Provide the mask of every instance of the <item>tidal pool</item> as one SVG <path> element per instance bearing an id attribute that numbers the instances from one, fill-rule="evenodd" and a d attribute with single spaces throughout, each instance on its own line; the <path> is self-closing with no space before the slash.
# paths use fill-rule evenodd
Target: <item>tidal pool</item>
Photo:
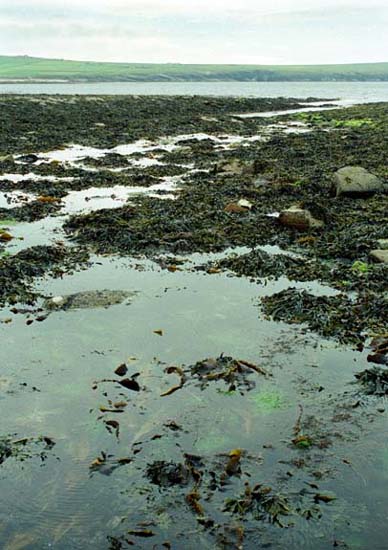
<path id="1" fill-rule="evenodd" d="M 379 456 L 369 430 L 372 424 L 383 438 L 386 428 L 372 404 L 341 418 L 347 391 L 356 392 L 350 382 L 366 360 L 363 355 L 307 333 L 302 329 L 266 321 L 259 315 L 258 298 L 291 285 L 283 279 L 264 285 L 224 275 L 209 276 L 199 272 L 169 272 L 152 263 L 95 257 L 93 268 L 58 280 L 45 279 L 38 285 L 46 296 L 108 288 L 139 292 L 130 304 L 101 309 L 53 311 L 44 323 L 25 324 L 23 316 L 16 316 L 11 324 L 0 325 L 3 384 L 8 383 L 0 398 L 4 413 L 3 432 L 24 437 L 46 435 L 57 443 L 44 462 L 32 458 L 21 463 L 11 458 L 0 467 L 2 494 L 14 507 L 0 508 L 1 535 L 4 548 L 108 548 L 107 535 L 118 536 L 146 522 L 155 534 L 151 541 L 181 540 L 190 529 L 190 545 L 214 549 L 214 539 L 199 527 L 185 500 L 186 487 L 171 487 L 163 490 L 150 484 L 144 473 L 152 461 L 180 461 L 184 453 L 202 456 L 216 467 L 221 455 L 239 447 L 248 455 L 242 461 L 242 478 L 231 479 L 223 492 L 202 503 L 204 508 L 226 522 L 229 515 L 221 514 L 223 498 L 243 491 L 243 480 L 274 486 L 291 500 L 314 504 L 315 486 L 336 496 L 336 501 L 323 505 L 318 517 L 307 520 L 295 512 L 283 519 L 289 529 L 248 521 L 246 529 L 249 548 L 259 540 L 271 540 L 275 548 L 309 546 L 325 549 L 334 540 L 348 541 L 352 548 L 362 548 L 371 537 L 380 545 L 385 516 L 380 500 L 384 497 L 375 478 L 376 463 L 385 464 L 383 450 Z M 255 386 L 249 391 L 229 391 L 223 380 L 202 390 L 190 381 L 172 395 L 160 397 L 176 380 L 164 370 L 169 366 L 189 365 L 222 354 L 251 362 L 265 369 L 269 376 L 249 375 Z M 296 450 L 291 443 L 300 405 L 319 437 L 331 439 L 328 448 Z M 102 452 L 113 459 L 131 457 L 131 463 L 116 468 L 109 476 L 89 468 Z M 113 371 L 124 361 L 131 375 L 138 373 L 139 393 L 121 388 Z M 120 414 L 101 412 L 112 407 L 112 401 L 124 401 L 128 404 Z M 119 421 L 119 437 L 107 431 L 106 420 Z M 305 470 L 292 463 L 307 459 L 312 462 Z M 177 432 L 165 426 L 173 423 L 180 427 Z M 94 382 L 105 379 L 116 379 L 96 386 Z M 359 492 L 363 494 L 363 506 L 358 505 Z"/>

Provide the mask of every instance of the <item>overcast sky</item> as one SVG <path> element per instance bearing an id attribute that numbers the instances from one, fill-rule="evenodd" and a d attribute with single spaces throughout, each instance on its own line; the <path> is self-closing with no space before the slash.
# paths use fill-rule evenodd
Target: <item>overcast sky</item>
<path id="1" fill-rule="evenodd" d="M 140 62 L 223 63 L 289 64 L 296 63 L 338 63 L 388 61 L 388 0 L 162 0 L 0 0 L 0 55 L 28 55 L 71 59 Z"/>

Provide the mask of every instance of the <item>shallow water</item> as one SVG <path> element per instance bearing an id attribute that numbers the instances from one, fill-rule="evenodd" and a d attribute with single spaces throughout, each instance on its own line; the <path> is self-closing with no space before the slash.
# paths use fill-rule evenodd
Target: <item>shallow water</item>
<path id="1" fill-rule="evenodd" d="M 134 523 L 155 513 L 153 506 L 147 507 L 141 497 L 144 481 L 136 467 L 129 465 L 118 469 L 109 478 L 97 473 L 90 477 L 89 465 L 102 451 L 126 457 L 133 445 L 163 431 L 163 423 L 173 420 L 190 430 L 190 436 L 167 436 L 150 444 L 145 456 L 139 455 L 138 467 L 156 459 L 179 456 L 174 442 L 179 441 L 185 452 L 209 455 L 239 447 L 262 455 L 264 461 L 256 473 L 259 479 L 273 480 L 272 469 L 285 470 L 277 461 L 301 453 L 290 450 L 283 442 L 290 439 L 297 414 L 297 404 L 302 404 L 306 412 L 328 423 L 332 411 L 327 396 L 338 394 L 338 387 L 345 387 L 364 360 L 360 354 L 305 334 L 303 330 L 263 320 L 256 306 L 259 297 L 281 290 L 290 284 L 285 279 L 264 285 L 222 275 L 207 276 L 202 273 L 169 273 L 148 262 L 135 266 L 126 260 L 96 257 L 92 269 L 57 280 L 46 279 L 39 285 L 46 295 L 56 295 L 105 288 L 140 292 L 131 304 L 102 309 L 53 312 L 45 322 L 26 326 L 23 318 L 17 316 L 11 325 L 0 325 L 3 357 L 8 357 L 0 375 L 9 385 L 1 397 L 2 410 L 7 411 L 6 431 L 26 436 L 44 434 L 55 439 L 57 444 L 44 467 L 32 460 L 23 466 L 8 460 L 1 469 L 2 494 L 15 504 L 13 515 L 0 506 L 1 535 L 5 548 L 12 548 L 25 537 L 27 548 L 106 548 L 106 534 L 133 527 Z M 190 385 L 167 398 L 159 397 L 171 384 L 170 377 L 163 372 L 166 365 L 189 364 L 221 353 L 255 362 L 273 374 L 273 378 L 256 380 L 256 388 L 244 396 L 219 394 L 223 385 L 203 391 Z M 345 441 L 331 449 L 324 463 L 346 472 L 344 480 L 326 478 L 324 487 L 335 491 L 342 507 L 351 506 L 359 490 L 371 489 L 372 473 L 365 459 L 365 445 Z M 352 512 L 356 521 L 364 521 L 367 512 L 368 526 L 347 528 L 340 515 L 333 521 L 330 511 L 321 521 L 321 543 L 312 524 L 302 527 L 307 541 L 314 541 L 318 548 L 326 548 L 331 536 L 355 532 L 359 540 L 367 541 L 382 518 L 372 516 L 377 508 Z M 136 395 L 110 384 L 92 390 L 94 380 L 113 377 L 114 367 L 127 360 L 131 372 L 140 372 L 139 383 L 145 389 Z M 129 400 L 129 405 L 119 419 L 121 427 L 120 441 L 107 432 L 97 408 L 121 396 Z M 294 534 L 286 530 L 291 549 L 301 543 L 301 530 Z M 341 465 L 341 457 L 350 457 L 355 471 Z M 212 401 L 212 416 L 208 415 L 208 400 Z M 302 488 L 305 473 L 295 484 Z M 164 513 L 172 517 L 176 511 L 166 509 Z M 153 333 L 157 329 L 163 330 L 162 338 Z M 167 528 L 166 535 L 175 531 Z M 263 449 L 270 444 L 274 449 Z"/>

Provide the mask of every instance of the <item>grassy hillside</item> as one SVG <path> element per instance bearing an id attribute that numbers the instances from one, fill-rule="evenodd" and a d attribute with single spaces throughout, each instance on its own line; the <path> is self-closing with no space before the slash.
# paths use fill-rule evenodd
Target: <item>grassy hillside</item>
<path id="1" fill-rule="evenodd" d="M 272 66 L 266 65 L 206 65 L 114 63 L 73 61 L 38 58 L 23 56 L 0 56 L 0 80 L 25 79 L 54 79 L 100 81 L 197 81 L 220 80 L 255 81 L 331 81 L 335 80 L 352 81 L 388 81 L 388 63 L 355 64 L 341 65 Z"/>

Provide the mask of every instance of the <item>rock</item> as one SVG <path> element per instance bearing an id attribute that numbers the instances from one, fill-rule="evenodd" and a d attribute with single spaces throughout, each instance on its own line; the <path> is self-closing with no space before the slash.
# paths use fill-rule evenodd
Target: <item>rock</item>
<path id="1" fill-rule="evenodd" d="M 242 206 L 237 203 L 229 203 L 229 204 L 225 206 L 224 211 L 230 213 L 241 213 L 246 212 L 249 210 L 247 208 Z"/>
<path id="2" fill-rule="evenodd" d="M 383 250 L 388 250 L 388 239 L 380 239 L 376 241 L 378 242 L 377 243 L 378 249 Z"/>
<path id="3" fill-rule="evenodd" d="M 324 222 L 313 217 L 309 210 L 301 208 L 297 206 L 294 206 L 282 211 L 279 216 L 279 221 L 282 225 L 293 228 L 298 230 L 303 231 L 310 229 L 315 229 L 324 227 Z"/>
<path id="4" fill-rule="evenodd" d="M 263 177 L 259 177 L 255 179 L 253 183 L 253 186 L 257 188 L 264 188 L 269 185 L 269 180 Z"/>
<path id="5" fill-rule="evenodd" d="M 237 204 L 238 204 L 238 206 L 242 207 L 249 210 L 252 209 L 252 205 L 253 206 L 251 202 L 245 199 L 240 199 Z"/>
<path id="6" fill-rule="evenodd" d="M 224 174 L 231 175 L 252 175 L 254 171 L 254 166 L 253 162 L 249 162 L 238 159 L 236 159 L 229 161 L 220 163 L 217 167 L 217 172 Z"/>
<path id="7" fill-rule="evenodd" d="M 18 160 L 21 162 L 29 164 L 32 164 L 38 161 L 39 159 L 39 157 L 37 155 L 33 154 L 25 154 L 27 155 L 23 155 L 19 156 L 17 160 Z"/>
<path id="8" fill-rule="evenodd" d="M 106 308 L 112 305 L 119 304 L 130 298 L 134 297 L 138 293 L 134 292 L 117 290 L 97 290 L 95 291 L 89 291 L 81 292 L 65 296 L 58 296 L 49 299 L 44 302 L 44 306 L 48 309 L 74 310 L 75 309 L 87 309 L 103 307 Z"/>
<path id="9" fill-rule="evenodd" d="M 0 241 L 7 242 L 13 239 L 12 235 L 7 232 L 0 230 Z"/>
<path id="10" fill-rule="evenodd" d="M 59 307 L 63 305 L 65 301 L 65 299 L 61 296 L 56 296 L 52 298 L 51 301 L 52 306 L 57 307 Z"/>
<path id="11" fill-rule="evenodd" d="M 384 189 L 384 185 L 382 181 L 373 174 L 372 174 L 362 167 L 352 166 L 347 166 L 337 171 L 334 175 L 334 185 L 337 198 L 342 195 L 366 195 L 381 191 Z"/>
<path id="12" fill-rule="evenodd" d="M 370 252 L 370 256 L 372 260 L 378 263 L 382 263 L 387 264 L 388 262 L 388 249 L 375 249 L 377 250 L 373 250 Z"/>
<path id="13" fill-rule="evenodd" d="M 218 118 L 214 117 L 206 116 L 202 116 L 199 118 L 203 121 L 208 122 L 219 122 Z"/>

